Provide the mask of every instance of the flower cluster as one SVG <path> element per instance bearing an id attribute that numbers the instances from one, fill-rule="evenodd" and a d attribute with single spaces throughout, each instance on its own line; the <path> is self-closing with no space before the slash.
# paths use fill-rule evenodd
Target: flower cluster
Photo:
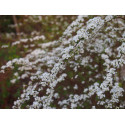
<path id="1" fill-rule="evenodd" d="M 21 58 L 17 58 L 10 61 L 5 65 L 1 66 L 1 72 L 4 73 L 7 67 L 14 69 L 17 64 L 19 70 L 13 75 L 17 78 L 11 80 L 11 84 L 15 84 L 17 80 L 22 80 L 27 81 L 24 85 L 23 92 L 14 103 L 13 108 L 125 108 L 125 71 L 123 70 L 125 66 L 125 17 L 121 16 L 107 16 L 78 16 L 67 28 L 59 39 L 51 42 L 43 43 L 39 44 L 36 49 L 28 53 L 25 57 Z M 32 38 L 28 39 L 22 39 L 19 41 L 13 43 L 12 46 L 13 46 L 22 42 L 33 41 L 41 39 L 44 41 L 46 37 L 42 36 Z M 40 17 L 38 21 L 42 20 Z M 21 72 L 20 75 L 18 72 Z"/>

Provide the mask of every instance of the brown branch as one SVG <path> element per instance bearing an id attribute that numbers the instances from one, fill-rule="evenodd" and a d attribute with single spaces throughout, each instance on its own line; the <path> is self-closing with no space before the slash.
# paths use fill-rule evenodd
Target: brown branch
<path id="1" fill-rule="evenodd" d="M 18 33 L 20 33 L 18 25 L 17 19 L 15 15 L 13 15 L 13 20 L 15 25 L 16 33 L 19 40 L 20 38 L 20 34 Z"/>

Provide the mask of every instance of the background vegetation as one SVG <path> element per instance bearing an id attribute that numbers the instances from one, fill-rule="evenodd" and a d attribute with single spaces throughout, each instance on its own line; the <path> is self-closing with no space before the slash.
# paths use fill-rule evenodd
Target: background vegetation
<path id="1" fill-rule="evenodd" d="M 5 64 L 6 64 L 6 62 L 15 58 L 23 57 L 27 54 L 29 49 L 34 50 L 40 43 L 54 41 L 52 40 L 57 40 L 62 34 L 69 24 L 75 19 L 76 19 L 76 16 L 15 16 L 7 15 L 5 16 L 0 16 L 0 67 Z M 27 82 L 26 80 L 24 81 L 17 81 L 15 85 L 10 82 L 13 77 L 12 77 L 14 72 L 16 72 L 16 69 L 13 70 L 9 69 L 8 68 L 5 74 L 0 73 L 0 108 L 12 108 L 13 102 L 19 97 L 21 92 L 22 92 L 22 82 Z M 30 42 L 24 43 L 26 44 L 23 43 L 17 46 L 11 46 L 12 43 L 21 39 L 33 38 L 34 37 L 38 35 L 43 35 L 45 38 L 45 40 L 36 40 L 33 47 L 31 46 L 30 48 Z M 23 48 L 24 44 L 28 46 L 28 48 Z M 5 45 L 9 46 L 7 47 L 1 47 Z"/>

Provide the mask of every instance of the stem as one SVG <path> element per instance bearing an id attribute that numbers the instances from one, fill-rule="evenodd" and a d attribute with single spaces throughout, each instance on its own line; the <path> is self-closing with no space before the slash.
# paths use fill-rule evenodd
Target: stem
<path id="1" fill-rule="evenodd" d="M 15 25 L 16 33 L 19 40 L 20 38 L 20 34 L 18 33 L 20 33 L 18 25 L 16 16 L 14 14 L 13 16 L 13 20 Z"/>

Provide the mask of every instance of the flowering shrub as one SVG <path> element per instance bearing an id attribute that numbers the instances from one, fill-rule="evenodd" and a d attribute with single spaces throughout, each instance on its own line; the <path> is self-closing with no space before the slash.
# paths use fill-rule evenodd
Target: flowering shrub
<path id="1" fill-rule="evenodd" d="M 24 57 L 20 58 L 15 58 L 8 61 L 5 65 L 1 66 L 1 73 L 4 74 L 9 67 L 14 71 L 13 76 L 10 82 L 15 85 L 18 80 L 22 81 L 23 89 L 21 94 L 18 99 L 14 101 L 12 108 L 75 108 L 73 109 L 80 108 L 125 108 L 125 16 L 109 16 L 78 16 L 67 28 L 63 33 L 63 35 L 57 40 L 50 42 L 41 43 L 37 44 L 37 48 L 28 50 Z M 29 42 L 33 44 L 29 45 L 34 48 L 34 41 L 39 40 L 45 41 L 45 35 L 39 35 L 32 38 L 26 39 L 21 39 L 18 41 L 12 43 L 10 47 L 21 45 L 19 44 Z M 23 44 L 22 48 L 27 48 L 30 46 L 24 45 Z M 1 48 L 8 48 L 5 45 Z M 35 21 L 33 22 L 39 22 L 39 20 Z"/>

